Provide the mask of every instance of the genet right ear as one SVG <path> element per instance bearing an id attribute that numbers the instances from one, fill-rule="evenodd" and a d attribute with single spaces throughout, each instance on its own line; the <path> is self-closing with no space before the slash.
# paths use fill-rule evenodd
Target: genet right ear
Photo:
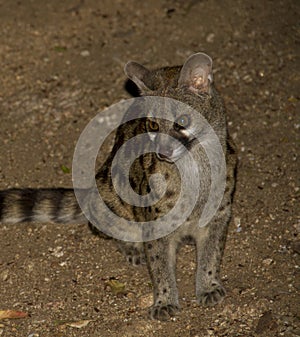
<path id="1" fill-rule="evenodd" d="M 124 70 L 125 73 L 128 77 L 131 80 L 135 83 L 141 92 L 146 92 L 144 91 L 150 92 L 148 91 L 152 89 L 148 87 L 145 82 L 145 78 L 150 75 L 150 71 L 146 68 L 140 64 L 136 62 L 130 61 L 125 65 Z"/>

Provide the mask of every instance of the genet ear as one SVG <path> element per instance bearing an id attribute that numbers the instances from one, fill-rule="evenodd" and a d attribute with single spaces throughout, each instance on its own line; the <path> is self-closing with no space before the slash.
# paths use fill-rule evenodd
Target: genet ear
<path id="1" fill-rule="evenodd" d="M 136 62 L 130 61 L 125 65 L 124 70 L 125 74 L 127 75 L 129 79 L 133 81 L 142 92 L 152 90 L 146 85 L 145 81 L 146 77 L 150 74 L 150 71 L 146 68 L 140 64 Z"/>
<path id="2" fill-rule="evenodd" d="M 203 53 L 196 53 L 189 57 L 184 64 L 182 68 L 178 82 L 178 87 L 186 87 L 191 91 L 196 94 L 205 93 L 210 93 L 210 85 L 212 82 L 212 59 L 207 55 Z"/>

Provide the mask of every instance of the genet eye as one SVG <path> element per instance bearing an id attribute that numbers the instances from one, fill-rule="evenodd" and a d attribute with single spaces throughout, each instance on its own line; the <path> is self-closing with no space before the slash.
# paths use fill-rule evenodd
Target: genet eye
<path id="1" fill-rule="evenodd" d="M 187 115 L 184 115 L 180 116 L 180 117 L 176 119 L 175 124 L 178 129 L 178 127 L 181 128 L 185 128 L 189 126 L 190 124 L 190 117 Z"/>
<path id="2" fill-rule="evenodd" d="M 159 127 L 158 123 L 152 120 L 148 120 L 147 122 L 147 126 L 149 130 L 150 131 L 155 132 L 159 130 Z"/>

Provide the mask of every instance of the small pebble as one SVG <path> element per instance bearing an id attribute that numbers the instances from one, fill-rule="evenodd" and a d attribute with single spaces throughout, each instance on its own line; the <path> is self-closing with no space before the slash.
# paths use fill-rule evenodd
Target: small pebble
<path id="1" fill-rule="evenodd" d="M 274 259 L 268 258 L 267 258 L 263 260 L 262 263 L 267 266 L 271 265 L 274 261 L 272 260 Z"/>
<path id="2" fill-rule="evenodd" d="M 87 50 L 82 51 L 80 54 L 82 57 L 89 57 L 90 56 L 90 52 Z"/>
<path id="3" fill-rule="evenodd" d="M 213 43 L 214 42 L 215 34 L 213 33 L 211 33 L 207 35 L 206 40 L 208 43 Z"/>

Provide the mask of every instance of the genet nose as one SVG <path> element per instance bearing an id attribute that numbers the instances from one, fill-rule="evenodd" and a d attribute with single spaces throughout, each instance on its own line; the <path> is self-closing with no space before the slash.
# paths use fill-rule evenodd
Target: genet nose
<path id="1" fill-rule="evenodd" d="M 159 157 L 162 158 L 171 158 L 173 153 L 173 151 L 172 147 L 171 147 L 167 145 L 160 145 L 159 148 Z"/>

